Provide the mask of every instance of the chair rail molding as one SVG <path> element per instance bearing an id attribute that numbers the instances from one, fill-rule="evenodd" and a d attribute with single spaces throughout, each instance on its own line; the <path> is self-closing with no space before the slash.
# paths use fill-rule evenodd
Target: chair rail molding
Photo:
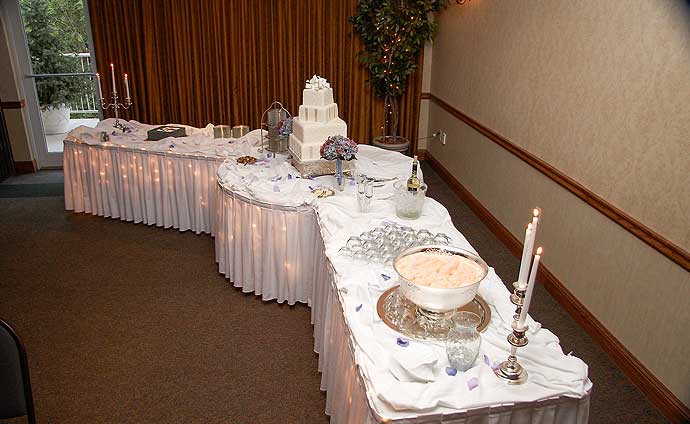
<path id="1" fill-rule="evenodd" d="M 684 404 L 591 313 L 546 266 L 541 263 L 538 272 L 538 281 L 543 282 L 546 289 L 570 315 L 611 357 L 628 377 L 640 390 L 671 422 L 685 424 L 690 422 L 690 409 Z M 420 151 L 431 166 L 451 188 L 485 224 L 518 259 L 522 251 L 522 243 L 466 188 L 427 150 Z"/>
<path id="2" fill-rule="evenodd" d="M 690 272 L 690 253 L 621 210 L 561 171 L 489 128 L 449 104 L 432 93 L 423 92 L 420 100 L 429 100 L 509 152 L 537 170 L 628 231 L 666 257 L 686 270 Z"/>

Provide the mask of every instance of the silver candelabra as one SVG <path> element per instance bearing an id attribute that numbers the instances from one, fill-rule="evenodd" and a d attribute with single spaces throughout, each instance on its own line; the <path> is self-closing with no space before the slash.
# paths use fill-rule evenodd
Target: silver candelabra
<path id="1" fill-rule="evenodd" d="M 511 346 L 511 350 L 507 360 L 502 362 L 499 367 L 495 369 L 495 373 L 499 378 L 503 379 L 509 384 L 523 384 L 527 379 L 528 374 L 522 365 L 517 362 L 517 348 L 526 346 L 529 343 L 526 334 L 528 327 L 526 323 L 521 329 L 518 325 L 520 315 L 524 303 L 526 291 L 526 285 L 523 289 L 517 281 L 514 285 L 514 291 L 510 298 L 511 302 L 516 306 L 516 311 L 514 316 L 514 320 L 511 326 L 513 330 L 506 338 Z"/>
<path id="2" fill-rule="evenodd" d="M 125 103 L 119 103 L 119 99 L 117 91 L 113 91 L 111 95 L 111 102 L 107 104 L 102 96 L 100 99 L 100 103 L 101 107 L 104 112 L 109 109 L 113 109 L 115 116 L 115 122 L 113 126 L 120 129 L 125 133 L 126 126 L 120 122 L 119 117 L 119 109 L 128 109 L 132 104 L 131 98 L 129 96 L 125 98 Z"/>

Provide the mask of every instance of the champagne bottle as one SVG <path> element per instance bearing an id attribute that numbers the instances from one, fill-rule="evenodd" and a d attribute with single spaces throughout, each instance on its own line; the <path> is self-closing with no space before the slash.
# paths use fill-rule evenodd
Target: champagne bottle
<path id="1" fill-rule="evenodd" d="M 414 156 L 412 166 L 412 172 L 410 176 L 407 181 L 407 188 L 409 192 L 418 192 L 421 185 L 419 178 L 417 176 L 418 164 L 418 160 L 417 156 Z"/>

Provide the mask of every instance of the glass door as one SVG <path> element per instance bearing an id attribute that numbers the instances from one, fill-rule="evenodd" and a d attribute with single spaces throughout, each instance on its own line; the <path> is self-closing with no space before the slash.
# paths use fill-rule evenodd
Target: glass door
<path id="1" fill-rule="evenodd" d="M 31 125 L 34 151 L 40 168 L 62 166 L 63 139 L 73 129 L 81 125 L 94 127 L 100 118 L 95 89 L 95 66 L 86 0 L 7 0 L 9 4 L 10 28 L 17 52 Z"/>

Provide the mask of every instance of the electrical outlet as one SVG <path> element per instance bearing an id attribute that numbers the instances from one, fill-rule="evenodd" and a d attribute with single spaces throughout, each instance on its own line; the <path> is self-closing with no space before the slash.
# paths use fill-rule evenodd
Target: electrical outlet
<path id="1" fill-rule="evenodd" d="M 431 137 L 425 137 L 428 138 L 438 138 L 444 146 L 446 143 L 446 133 L 442 130 L 438 130 L 431 134 Z"/>

